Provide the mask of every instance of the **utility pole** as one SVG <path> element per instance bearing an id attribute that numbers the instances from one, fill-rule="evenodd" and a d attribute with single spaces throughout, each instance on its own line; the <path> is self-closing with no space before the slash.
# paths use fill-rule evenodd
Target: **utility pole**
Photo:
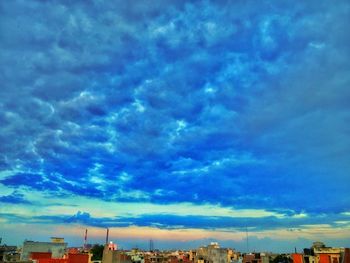
<path id="1" fill-rule="evenodd" d="M 246 239 L 247 253 L 249 253 L 249 247 L 248 232 L 248 228 L 246 224 Z"/>

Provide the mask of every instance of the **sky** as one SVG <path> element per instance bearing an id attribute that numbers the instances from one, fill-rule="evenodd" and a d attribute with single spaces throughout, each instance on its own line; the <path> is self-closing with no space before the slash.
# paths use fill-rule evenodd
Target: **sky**
<path id="1" fill-rule="evenodd" d="M 46 241 L 52 236 L 63 236 L 71 246 L 81 245 L 86 227 L 89 242 L 104 243 L 106 228 L 110 229 L 111 239 L 126 249 L 133 247 L 148 248 L 149 239 L 153 239 L 155 248 L 194 248 L 215 241 L 241 251 L 292 251 L 311 246 L 313 241 L 320 240 L 330 246 L 350 247 L 350 60 L 350 2 L 345 0 L 275 1 L 208 1 L 155 0 L 151 1 L 97 0 L 65 1 L 13 0 L 0 3 L 0 184 L 0 234 L 4 243 L 20 245 L 24 239 Z"/>

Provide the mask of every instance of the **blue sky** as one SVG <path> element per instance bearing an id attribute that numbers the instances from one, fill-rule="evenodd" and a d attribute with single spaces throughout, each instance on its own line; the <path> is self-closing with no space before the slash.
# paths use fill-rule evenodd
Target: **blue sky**
<path id="1" fill-rule="evenodd" d="M 161 247 L 195 247 L 213 240 L 244 250 L 246 227 L 249 232 L 251 249 L 278 251 L 307 246 L 314 240 L 321 240 L 331 245 L 349 246 L 350 226 L 350 128 L 350 61 L 350 35 L 347 28 L 350 23 L 350 3 L 345 1 L 265 1 L 51 1 L 17 0 L 0 3 L 1 38 L 0 139 L 0 229 L 4 242 L 20 244 L 24 239 L 44 240 L 53 235 L 64 235 L 71 245 L 80 245 L 84 229 L 88 227 L 92 242 L 103 242 L 106 227 L 110 227 L 112 238 L 126 248 L 137 245 L 142 247 L 150 237 Z"/>

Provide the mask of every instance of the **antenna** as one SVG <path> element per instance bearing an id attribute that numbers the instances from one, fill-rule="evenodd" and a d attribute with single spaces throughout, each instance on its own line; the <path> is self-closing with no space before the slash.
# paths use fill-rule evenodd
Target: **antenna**
<path id="1" fill-rule="evenodd" d="M 149 242 L 149 251 L 152 252 L 154 251 L 154 243 L 152 239 L 150 239 Z"/>
<path id="2" fill-rule="evenodd" d="M 84 243 L 84 251 L 86 248 L 87 234 L 87 229 L 85 229 Z"/>

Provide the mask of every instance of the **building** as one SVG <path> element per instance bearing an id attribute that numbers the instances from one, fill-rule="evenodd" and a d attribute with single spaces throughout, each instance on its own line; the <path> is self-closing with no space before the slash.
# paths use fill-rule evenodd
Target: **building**
<path id="1" fill-rule="evenodd" d="M 201 247 L 196 251 L 195 262 L 196 263 L 231 263 L 234 258 L 235 258 L 235 254 L 233 250 L 228 248 L 220 248 L 219 244 L 216 242 L 212 242 L 211 244 L 205 247 Z"/>
<path id="2" fill-rule="evenodd" d="M 126 253 L 126 252 L 119 250 L 117 250 L 117 246 L 111 242 L 108 244 L 106 244 L 103 252 L 102 263 L 132 263 L 131 256 Z"/>
<path id="3" fill-rule="evenodd" d="M 32 252 L 30 256 L 30 259 L 38 263 L 90 263 L 91 258 L 91 254 L 85 253 L 70 253 L 66 254 L 63 258 L 52 258 L 52 256 L 51 252 Z"/>
<path id="4" fill-rule="evenodd" d="M 344 249 L 340 248 L 329 248 L 325 247 L 323 248 L 314 248 L 314 253 L 316 257 L 318 263 L 341 263 L 341 255 L 344 251 Z"/>
<path id="5" fill-rule="evenodd" d="M 348 248 L 339 248 L 327 247 L 324 243 L 320 242 L 314 242 L 311 248 L 304 248 L 304 254 L 300 254 L 296 253 L 292 255 L 293 263 L 350 263 L 350 257 Z"/>
<path id="6" fill-rule="evenodd" d="M 9 262 L 18 261 L 19 259 L 19 254 L 16 246 L 12 246 L 2 245 L 0 247 L 0 262 Z"/>
<path id="7" fill-rule="evenodd" d="M 269 262 L 268 259 L 264 254 L 260 253 L 250 253 L 248 254 L 244 254 L 242 262 L 245 263 L 258 263 Z"/>
<path id="8" fill-rule="evenodd" d="M 130 251 L 126 253 L 126 254 L 130 256 L 133 263 L 143 263 L 145 262 L 144 257 L 144 252 L 139 250 L 140 249 L 135 248 Z"/>
<path id="9" fill-rule="evenodd" d="M 24 241 L 22 251 L 21 258 L 20 258 L 22 261 L 27 260 L 30 258 L 32 252 L 46 252 L 51 253 L 52 258 L 63 258 L 64 255 L 67 247 L 67 243 L 65 243 L 63 238 L 59 239 L 55 237 L 56 238 L 53 238 L 51 242 L 44 242 L 28 241 Z"/>
<path id="10" fill-rule="evenodd" d="M 342 263 L 350 263 L 350 248 L 346 248 L 345 247 L 344 252 L 342 255 Z"/>

